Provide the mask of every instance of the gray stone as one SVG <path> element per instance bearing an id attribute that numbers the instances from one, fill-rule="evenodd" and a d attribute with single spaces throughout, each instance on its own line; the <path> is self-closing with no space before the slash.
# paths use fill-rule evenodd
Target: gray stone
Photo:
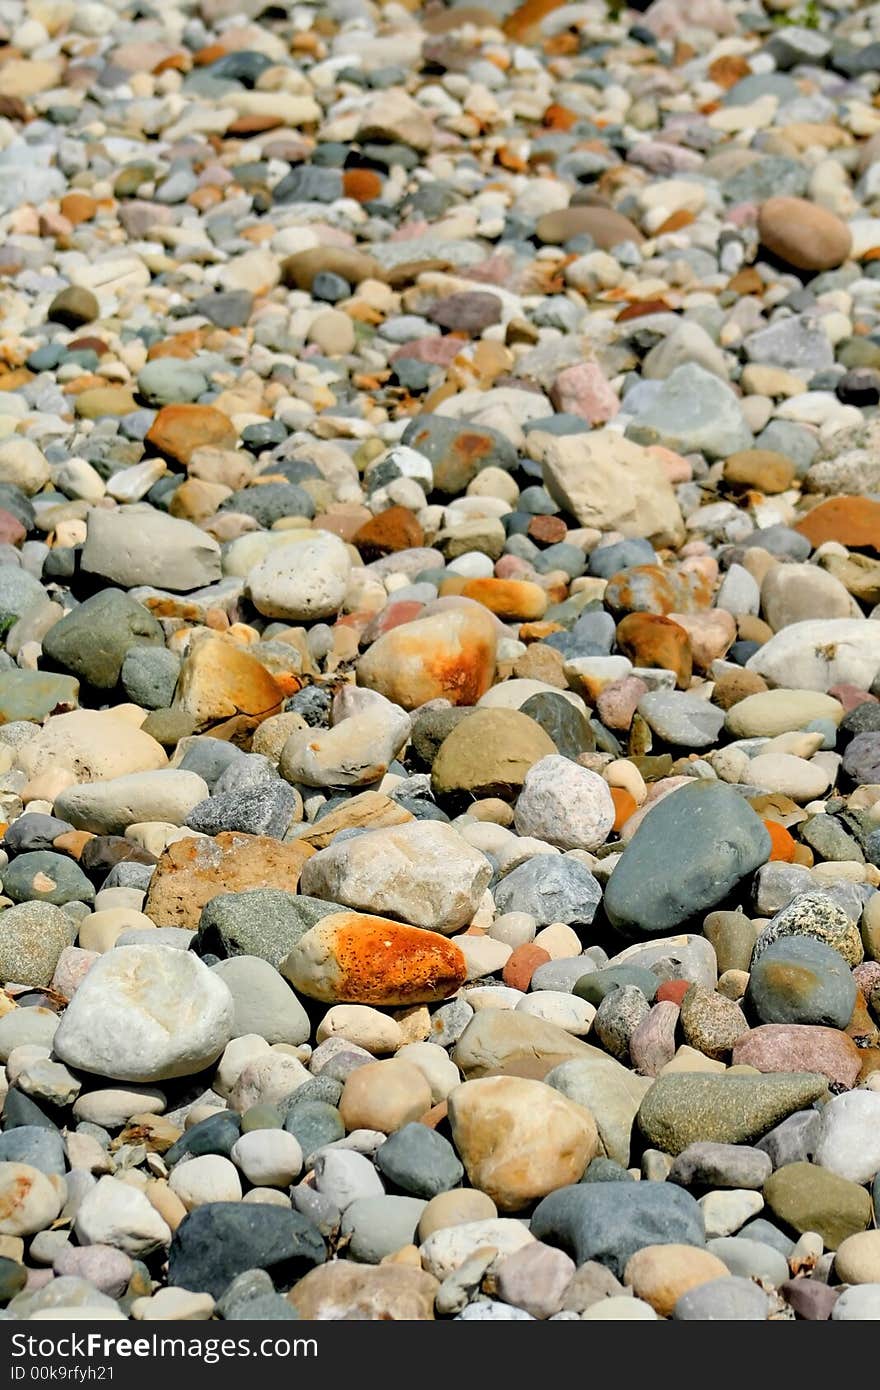
<path id="1" fill-rule="evenodd" d="M 210 900 L 202 911 L 198 931 L 198 951 L 223 957 L 240 955 L 259 956 L 276 968 L 307 931 L 326 915 L 346 910 L 340 905 L 279 889 L 261 888 L 237 893 L 221 894 Z"/>
<path id="2" fill-rule="evenodd" d="M 539 927 L 559 921 L 572 925 L 588 925 L 592 922 L 602 897 L 601 889 L 596 879 L 581 863 L 564 855 L 556 856 L 538 855 L 522 863 L 502 878 L 493 891 L 497 911 L 501 914 L 512 911 L 527 912 L 534 917 Z"/>
<path id="3" fill-rule="evenodd" d="M 767 860 L 770 853 L 770 836 L 759 817 L 733 788 L 717 781 L 686 786 L 665 797 L 645 818 L 615 866 L 606 889 L 605 910 L 613 926 L 626 934 L 665 932 L 718 904 L 745 876 Z"/>
<path id="4" fill-rule="evenodd" d="M 719 1321 L 767 1320 L 770 1309 L 770 1300 L 765 1292 L 750 1279 L 732 1276 L 709 1281 L 682 1294 L 677 1301 L 672 1315 L 674 1320 Z"/>
<path id="5" fill-rule="evenodd" d="M 724 724 L 724 712 L 716 706 L 699 697 L 682 692 L 657 690 L 644 695 L 639 702 L 638 711 L 655 734 L 676 747 L 695 749 L 713 746 Z"/>
<path id="6" fill-rule="evenodd" d="M 384 1195 L 357 1199 L 348 1205 L 343 1214 L 341 1226 L 341 1235 L 348 1238 L 350 1258 L 369 1264 L 379 1264 L 381 1260 L 406 1246 L 417 1243 L 417 1228 L 427 1202 L 410 1196 Z"/>
<path id="7" fill-rule="evenodd" d="M 721 458 L 752 447 L 752 434 L 745 422 L 737 397 L 728 385 L 696 363 L 685 363 L 673 371 L 637 412 L 627 430 L 627 436 L 645 444 L 659 443 L 680 453 L 702 452 L 709 458 Z"/>
<path id="8" fill-rule="evenodd" d="M 233 1037 L 256 1034 L 271 1044 L 279 1043 L 298 1045 L 308 1041 L 310 1034 L 309 1018 L 295 993 L 274 967 L 263 958 L 247 955 L 236 955 L 220 961 L 213 968 L 213 972 L 223 980 L 232 995 L 234 1006 Z"/>
<path id="9" fill-rule="evenodd" d="M 589 1260 L 596 1260 L 608 1267 L 620 1279 L 630 1257 L 645 1246 L 670 1243 L 703 1246 L 705 1241 L 702 1213 L 697 1202 L 681 1188 L 665 1184 L 595 1183 L 564 1187 L 544 1198 L 535 1209 L 529 1228 L 536 1238 L 561 1247 L 581 1266 Z"/>
<path id="10" fill-rule="evenodd" d="M 781 1023 L 809 1024 L 845 1030 L 856 1001 L 856 986 L 848 966 L 839 953 L 824 943 L 809 937 L 783 937 L 768 946 L 753 964 L 746 993 L 746 1005 L 762 1024 Z"/>

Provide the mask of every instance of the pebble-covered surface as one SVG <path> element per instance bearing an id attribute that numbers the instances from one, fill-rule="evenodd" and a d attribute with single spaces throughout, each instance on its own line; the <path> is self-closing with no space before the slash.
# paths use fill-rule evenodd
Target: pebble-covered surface
<path id="1" fill-rule="evenodd" d="M 880 1295 L 880 6 L 838 0 L 656 0 L 649 8 L 534 0 L 454 5 L 338 0 L 265 6 L 260 0 L 0 0 L 0 1064 L 0 1317 L 10 1319 L 878 1320 Z"/>

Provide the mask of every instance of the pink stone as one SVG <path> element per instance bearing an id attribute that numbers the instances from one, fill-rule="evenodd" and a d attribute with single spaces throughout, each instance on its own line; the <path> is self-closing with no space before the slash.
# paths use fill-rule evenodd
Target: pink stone
<path id="1" fill-rule="evenodd" d="M 374 618 L 365 631 L 365 636 L 370 643 L 385 633 L 420 616 L 424 608 L 422 601 L 412 599 L 393 602 L 388 604 L 385 609 Z"/>
<path id="2" fill-rule="evenodd" d="M 68 946 L 63 949 L 58 959 L 52 981 L 52 989 L 69 1000 L 74 994 L 91 967 L 99 957 L 99 953 L 74 946 Z"/>
<path id="3" fill-rule="evenodd" d="M 853 1040 L 844 1032 L 828 1027 L 798 1024 L 767 1024 L 752 1029 L 735 1043 L 732 1054 L 733 1064 L 748 1064 L 763 1072 L 818 1072 L 840 1087 L 851 1088 L 855 1083 L 861 1070 L 861 1056 Z"/>
<path id="4" fill-rule="evenodd" d="M 722 609 L 713 609 L 693 614 L 670 613 L 668 617 L 688 633 L 694 663 L 703 670 L 708 670 L 714 660 L 722 658 L 736 638 L 737 632 L 736 622 L 732 615 Z"/>
<path id="5" fill-rule="evenodd" d="M 723 37 L 735 33 L 736 22 L 724 0 L 654 0 L 653 4 L 644 13 L 642 22 L 659 39 L 676 39 L 684 28 L 703 30 Z"/>
<path id="6" fill-rule="evenodd" d="M 461 351 L 463 344 L 461 339 L 449 337 L 433 336 L 410 340 L 394 352 L 389 360 L 392 364 L 398 360 L 406 358 L 417 360 L 432 365 L 448 366 Z"/>
<path id="7" fill-rule="evenodd" d="M 119 1298 L 124 1292 L 133 1274 L 133 1262 L 129 1256 L 117 1248 L 101 1244 L 94 1244 L 81 1247 L 65 1245 L 54 1260 L 54 1271 L 57 1276 L 72 1276 L 86 1279 L 100 1291 L 113 1298 Z"/>
<path id="8" fill-rule="evenodd" d="M 866 998 L 870 998 L 872 992 L 880 987 L 880 962 L 874 961 L 865 961 L 853 970 L 853 977 L 858 987 Z"/>
<path id="9" fill-rule="evenodd" d="M 666 474 L 668 481 L 673 484 L 690 481 L 692 477 L 692 466 L 690 462 L 679 454 L 663 446 L 653 445 L 648 447 L 648 453 L 661 464 Z"/>
<path id="10" fill-rule="evenodd" d="M 662 1000 L 654 1005 L 637 1027 L 630 1041 L 630 1056 L 637 1072 L 645 1076 L 657 1076 L 662 1067 L 672 1059 L 676 1050 L 675 1035 L 680 1013 L 679 1005 L 671 1000 Z"/>
<path id="11" fill-rule="evenodd" d="M 503 579 L 511 579 L 530 578 L 534 573 L 533 567 L 524 559 L 515 555 L 502 555 L 494 566 L 495 577 Z"/>
<path id="12" fill-rule="evenodd" d="M 4 509 L 0 509 L 0 543 L 18 546 L 26 537 L 26 530 L 16 516 Z"/>
<path id="13" fill-rule="evenodd" d="M 862 690 L 851 684 L 841 684 L 830 689 L 828 693 L 842 704 L 846 712 L 848 712 L 859 705 L 866 702 L 878 702 L 877 697 L 870 693 Z"/>
<path id="14" fill-rule="evenodd" d="M 430 224 L 423 220 L 413 220 L 397 228 L 389 235 L 388 240 L 392 242 L 401 242 L 415 239 L 430 231 Z"/>
<path id="15" fill-rule="evenodd" d="M 579 415 L 595 426 L 611 420 L 620 410 L 619 399 L 598 363 L 586 362 L 563 370 L 558 374 L 550 393 L 557 411 Z"/>
<path id="16" fill-rule="evenodd" d="M 609 729 L 621 731 L 629 730 L 639 701 L 648 692 L 648 687 L 639 677 L 628 676 L 610 683 L 603 688 L 597 699 L 597 712 L 602 723 Z"/>

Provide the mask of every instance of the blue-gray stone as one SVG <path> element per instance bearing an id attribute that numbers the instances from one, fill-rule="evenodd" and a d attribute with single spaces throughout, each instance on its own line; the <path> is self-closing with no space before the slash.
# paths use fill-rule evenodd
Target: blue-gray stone
<path id="1" fill-rule="evenodd" d="M 24 1125 L 4 1131 L 0 1136 L 0 1162 L 15 1162 L 27 1164 L 47 1174 L 64 1175 L 66 1168 L 64 1142 L 60 1132 L 42 1126 Z"/>
<path id="2" fill-rule="evenodd" d="M 818 1110 L 804 1110 L 792 1114 L 758 1140 L 756 1146 L 768 1154 L 775 1169 L 792 1163 L 811 1161 L 817 1145 L 821 1126 L 821 1116 Z"/>
<path id="3" fill-rule="evenodd" d="M 363 1263 L 378 1264 L 387 1256 L 417 1242 L 417 1228 L 426 1204 L 423 1200 L 408 1196 L 383 1195 L 357 1198 L 348 1205 L 343 1213 L 340 1236 L 348 1238 L 348 1251 L 351 1258 Z"/>
<path id="4" fill-rule="evenodd" d="M 578 861 L 562 856 L 543 855 L 536 855 L 518 866 L 500 880 L 493 890 L 498 914 L 514 911 L 527 912 L 534 916 L 539 927 L 558 921 L 571 925 L 590 925 L 601 901 L 601 889 L 595 877 Z"/>
<path id="5" fill-rule="evenodd" d="M 239 792 L 213 795 L 196 805 L 188 815 L 186 823 L 189 828 L 212 836 L 226 830 L 283 839 L 295 816 L 300 800 L 294 788 L 279 778 L 274 782 L 245 789 Z"/>
<path id="6" fill-rule="evenodd" d="M 702 1211 L 695 1199 L 681 1188 L 661 1183 L 600 1183 L 566 1186 L 545 1197 L 535 1209 L 530 1225 L 531 1232 L 537 1239 L 563 1248 L 580 1266 L 593 1259 L 606 1265 L 617 1278 L 622 1278 L 628 1260 L 638 1251 L 649 1245 L 673 1243 L 705 1246 L 705 1234 Z"/>
<path id="7" fill-rule="evenodd" d="M 465 1171 L 452 1146 L 442 1135 L 422 1124 L 410 1123 L 393 1133 L 378 1150 L 376 1164 L 380 1172 L 393 1186 L 410 1195 L 427 1200 L 460 1184 Z"/>
<path id="8" fill-rule="evenodd" d="M 624 986 L 635 986 L 644 994 L 649 1003 L 653 1002 L 660 980 L 650 969 L 637 966 L 617 965 L 582 975 L 578 980 L 572 992 L 579 997 L 598 1007 L 607 994 L 613 990 Z"/>
<path id="9" fill-rule="evenodd" d="M 295 483 L 267 483 L 258 486 L 240 489 L 224 499 L 220 505 L 220 511 L 252 516 L 262 527 L 268 528 L 282 518 L 294 516 L 312 518 L 315 514 L 315 503 L 309 494 Z"/>
<path id="10" fill-rule="evenodd" d="M 171 1285 L 219 1297 L 234 1277 L 246 1269 L 264 1268 L 283 1289 L 288 1287 L 311 1268 L 325 1261 L 327 1248 L 315 1225 L 299 1213 L 274 1205 L 241 1202 L 237 1203 L 208 1203 L 187 1214 L 174 1233 L 169 1255 L 168 1281 Z"/>
<path id="11" fill-rule="evenodd" d="M 299 1143 L 306 1160 L 319 1149 L 344 1138 L 345 1128 L 338 1110 L 334 1105 L 319 1099 L 301 1101 L 290 1108 L 284 1121 L 284 1129 L 293 1134 Z"/>
<path id="12" fill-rule="evenodd" d="M 164 1156 L 165 1163 L 170 1168 L 185 1157 L 193 1157 L 211 1154 L 229 1157 L 231 1150 L 241 1135 L 241 1122 L 238 1113 L 226 1110 L 210 1116 L 190 1127 L 167 1151 Z"/>
<path id="13" fill-rule="evenodd" d="M 697 782 L 666 796 L 644 820 L 612 871 L 606 890 L 605 911 L 614 928 L 626 934 L 663 934 L 719 904 L 745 876 L 767 861 L 771 848 L 770 836 L 763 823 L 741 795 L 730 786 L 720 782 Z"/>
<path id="14" fill-rule="evenodd" d="M 109 690 L 117 685 L 124 660 L 129 650 L 141 645 L 164 649 L 164 634 L 160 624 L 151 613 L 121 590 L 106 588 L 87 599 L 50 628 L 43 639 L 43 653 L 48 662 L 102 690 Z"/>
<path id="15" fill-rule="evenodd" d="M 171 705 L 181 665 L 180 657 L 174 652 L 163 646 L 136 645 L 129 648 L 122 663 L 120 678 L 126 694 L 131 701 L 147 709 L 166 709 Z"/>
<path id="16" fill-rule="evenodd" d="M 622 570 L 630 567 L 657 564 L 657 555 L 649 541 L 639 538 L 634 538 L 598 547 L 589 556 L 588 573 L 592 576 L 608 578 Z"/>
<path id="17" fill-rule="evenodd" d="M 48 902 L 60 907 L 70 902 L 92 903 L 95 897 L 95 889 L 78 864 L 66 856 L 48 851 L 36 851 L 20 855 L 0 872 L 4 893 L 15 903 L 34 901 Z"/>
<path id="18" fill-rule="evenodd" d="M 548 691 L 531 696 L 520 708 L 520 712 L 528 716 L 541 726 L 553 741 L 560 754 L 575 760 L 580 753 L 594 748 L 595 741 L 589 722 L 583 713 L 562 694 Z"/>
<path id="19" fill-rule="evenodd" d="M 2 842 L 3 847 L 10 856 L 38 850 L 52 850 L 53 842 L 61 835 L 74 830 L 71 824 L 54 816 L 30 811 L 21 816 L 7 827 Z"/>
<path id="20" fill-rule="evenodd" d="M 237 893 L 220 894 L 207 903 L 200 916 L 197 943 L 198 954 L 211 953 L 220 957 L 239 955 L 259 956 L 277 967 L 307 931 L 325 916 L 345 909 L 334 903 L 273 888 L 260 888 Z"/>
<path id="21" fill-rule="evenodd" d="M 146 363 L 137 375 L 138 394 L 151 405 L 159 407 L 170 404 L 195 402 L 208 388 L 208 378 L 194 363 L 170 358 L 160 358 Z"/>
<path id="22" fill-rule="evenodd" d="M 811 937 L 783 937 L 768 946 L 758 960 L 753 962 L 746 994 L 746 1007 L 762 1023 L 794 1023 L 845 1029 L 851 1017 L 856 1000 L 857 988 L 848 965 L 835 949 Z"/>

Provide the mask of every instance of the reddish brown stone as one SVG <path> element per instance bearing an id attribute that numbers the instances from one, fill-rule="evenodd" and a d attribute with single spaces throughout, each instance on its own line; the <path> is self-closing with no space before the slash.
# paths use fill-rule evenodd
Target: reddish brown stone
<path id="1" fill-rule="evenodd" d="M 27 533 L 25 528 L 15 515 L 0 507 L 0 543 L 18 546 L 24 541 Z"/>
<path id="2" fill-rule="evenodd" d="M 532 518 L 527 529 L 527 534 L 532 540 L 549 545 L 564 541 L 567 534 L 568 529 L 564 521 L 559 516 L 539 515 Z"/>
<path id="3" fill-rule="evenodd" d="M 353 168 L 345 171 L 343 175 L 343 189 L 345 196 L 351 198 L 360 203 L 368 203 L 379 198 L 382 191 L 383 181 L 375 170 L 364 168 Z"/>
<path id="4" fill-rule="evenodd" d="M 640 612 L 628 614 L 617 626 L 617 643 L 622 653 L 631 659 L 633 666 L 674 670 L 678 689 L 688 689 L 692 673 L 692 658 L 688 633 L 676 623 L 665 617 L 651 613 Z"/>
<path id="5" fill-rule="evenodd" d="M 656 1002 L 669 1001 L 680 1006 L 691 985 L 691 981 L 676 979 L 663 982 L 657 989 Z"/>
<path id="6" fill-rule="evenodd" d="M 832 540 L 849 547 L 873 549 L 880 552 L 880 502 L 862 496 L 842 496 L 830 498 L 811 510 L 794 528 L 809 540 L 813 548 Z"/>
<path id="7" fill-rule="evenodd" d="M 394 506 L 374 516 L 359 529 L 352 539 L 367 564 L 390 553 L 421 547 L 424 543 L 424 532 L 415 515 L 404 506 Z"/>
<path id="8" fill-rule="evenodd" d="M 177 404 L 161 407 L 146 436 L 146 442 L 160 453 L 182 464 L 187 464 L 196 449 L 205 446 L 233 449 L 237 443 L 237 433 L 229 418 L 214 407 L 195 404 Z"/>
<path id="9" fill-rule="evenodd" d="M 540 966 L 550 961 L 551 957 L 547 951 L 533 943 L 525 943 L 514 950 L 502 970 L 502 978 L 505 984 L 513 988 L 523 991 L 528 989 L 534 971 Z"/>

